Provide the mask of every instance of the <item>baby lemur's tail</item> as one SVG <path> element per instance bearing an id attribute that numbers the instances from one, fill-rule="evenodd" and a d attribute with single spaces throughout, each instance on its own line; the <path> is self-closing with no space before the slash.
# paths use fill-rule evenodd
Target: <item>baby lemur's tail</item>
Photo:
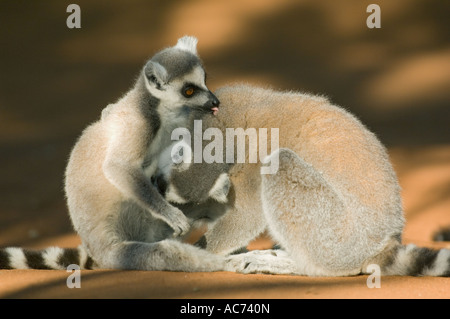
<path id="1" fill-rule="evenodd" d="M 66 270 L 69 265 L 74 264 L 78 265 L 82 269 L 92 269 L 94 263 L 82 246 L 75 248 L 67 248 L 51 247 L 41 250 L 34 250 L 14 247 L 2 248 L 0 250 L 0 269 L 61 269 Z"/>
<path id="2" fill-rule="evenodd" d="M 412 244 L 407 245 L 398 245 L 393 248 L 385 260 L 384 265 L 381 266 L 381 272 L 385 275 L 398 275 L 421 276 L 429 276 L 450 277 L 450 249 L 442 249 L 438 250 L 434 249 L 419 247 Z"/>

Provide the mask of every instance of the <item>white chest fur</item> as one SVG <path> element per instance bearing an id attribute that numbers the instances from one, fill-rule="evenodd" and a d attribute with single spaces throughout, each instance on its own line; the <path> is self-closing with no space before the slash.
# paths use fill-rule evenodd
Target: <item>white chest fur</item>
<path id="1" fill-rule="evenodd" d="M 177 114 L 163 114 L 166 116 L 161 116 L 161 126 L 157 132 L 147 151 L 144 163 L 144 174 L 149 178 L 153 177 L 160 166 L 168 167 L 168 163 L 160 163 L 160 161 L 168 162 L 167 161 L 171 156 L 160 156 L 168 147 L 173 144 L 171 137 L 173 130 L 180 127 L 186 127 L 188 120 L 186 114 L 181 115 L 178 111 Z"/>

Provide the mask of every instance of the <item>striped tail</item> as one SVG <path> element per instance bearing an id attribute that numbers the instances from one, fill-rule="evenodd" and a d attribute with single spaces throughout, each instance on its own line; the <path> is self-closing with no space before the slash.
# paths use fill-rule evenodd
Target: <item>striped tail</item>
<path id="1" fill-rule="evenodd" d="M 444 228 L 434 234 L 433 239 L 433 240 L 438 241 L 450 241 L 450 227 L 446 228 Z"/>
<path id="2" fill-rule="evenodd" d="M 0 250 L 0 269 L 55 269 L 66 270 L 69 265 L 74 264 L 80 266 L 80 269 L 92 269 L 94 265 L 92 258 L 90 258 L 84 248 L 81 245 L 76 248 L 67 248 L 51 247 L 41 250 L 34 250 L 14 247 L 2 248 Z"/>
<path id="3" fill-rule="evenodd" d="M 387 275 L 397 275 L 420 276 L 427 276 L 450 277 L 450 249 L 440 249 L 438 250 L 427 248 L 418 247 L 412 244 L 406 245 L 408 246 L 399 245 L 393 248 L 392 252 L 386 262 L 382 267 L 382 274 Z"/>

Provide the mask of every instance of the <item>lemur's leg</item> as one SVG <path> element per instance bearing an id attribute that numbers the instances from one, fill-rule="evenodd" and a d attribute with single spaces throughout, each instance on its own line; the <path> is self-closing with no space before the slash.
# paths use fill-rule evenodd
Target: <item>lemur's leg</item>
<path id="1" fill-rule="evenodd" d="M 351 231 L 346 230 L 346 222 L 351 224 L 344 205 L 333 189 L 320 172 L 289 149 L 280 149 L 270 155 L 272 161 L 276 155 L 279 161 L 279 170 L 274 174 L 262 175 L 262 203 L 264 216 L 267 221 L 269 230 L 272 235 L 281 245 L 286 253 L 274 252 L 279 258 L 272 258 L 268 261 L 270 250 L 260 257 L 256 254 L 232 258 L 239 272 L 284 273 L 288 272 L 306 275 L 348 275 L 358 273 L 358 268 L 351 268 L 344 264 L 349 256 L 345 254 L 353 248 Z"/>
<path id="2" fill-rule="evenodd" d="M 215 271 L 234 270 L 230 267 L 226 268 L 226 257 L 215 255 L 199 248 L 171 239 L 166 239 L 155 243 L 135 242 L 129 241 L 116 243 L 107 248 L 109 251 L 100 260 L 96 259 L 100 268 L 122 269 L 147 270 L 197 272 L 201 271 L 210 272 Z"/>
<path id="3" fill-rule="evenodd" d="M 170 226 L 160 220 L 148 215 L 146 210 L 131 201 L 121 202 L 119 212 L 98 223 L 93 230 L 79 232 L 88 253 L 96 263 L 97 268 L 118 269 L 151 270 L 184 271 L 188 272 L 201 271 L 225 271 L 225 260 L 223 256 L 216 255 L 194 246 L 172 238 L 173 234 Z"/>
<path id="4" fill-rule="evenodd" d="M 250 185 L 259 189 L 261 183 L 259 175 L 259 168 L 254 167 L 258 172 L 254 172 L 252 167 L 246 169 L 244 174 L 238 176 L 243 180 L 238 183 L 234 183 L 228 195 L 229 202 L 232 206 L 225 214 L 222 218 L 218 220 L 199 242 L 200 246 L 210 251 L 218 254 L 225 255 L 241 250 L 266 229 L 267 225 L 262 213 L 261 203 L 259 191 L 249 190 Z"/>
<path id="5" fill-rule="evenodd" d="M 279 168 L 276 174 L 262 175 L 262 199 L 264 215 L 268 223 L 270 232 L 287 252 L 296 262 L 299 273 L 307 275 L 347 275 L 358 272 L 357 267 L 345 265 L 346 259 L 351 260 L 350 256 L 345 253 L 351 250 L 354 245 L 351 229 L 352 221 L 343 202 L 322 174 L 290 149 L 279 149 L 269 156 L 277 156 L 279 161 Z"/>
<path id="6" fill-rule="evenodd" d="M 283 274 L 297 274 L 298 270 L 296 262 L 290 256 L 286 251 L 278 247 L 277 249 L 261 250 L 252 251 L 227 257 L 229 264 L 233 266 L 236 271 L 244 273 L 260 273 Z M 293 195 L 284 192 L 283 182 L 280 178 L 279 171 L 285 169 L 283 159 L 278 171 L 274 173 L 278 178 L 276 185 L 271 185 L 270 190 L 261 189 L 261 193 L 267 191 L 277 193 L 281 202 Z M 244 225 L 242 233 L 245 237 L 245 233 L 249 231 L 245 226 L 252 225 L 254 220 L 249 220 L 245 211 L 241 210 L 234 210 L 235 217 L 231 214 L 225 216 L 230 218 L 230 223 L 234 221 L 237 225 Z M 272 216 L 266 216 L 266 212 L 255 216 L 261 220 L 264 220 L 264 224 L 271 230 Z M 268 178 L 270 179 L 274 176 L 261 174 L 261 184 Z M 264 207 L 264 201 L 261 204 L 261 212 Z M 274 239 L 285 239 L 279 235 L 278 238 L 274 237 Z M 240 224 L 235 220 L 240 216 Z M 283 247 L 283 242 L 278 243 Z M 254 214 L 250 214 L 252 217 Z"/>
<path id="7" fill-rule="evenodd" d="M 233 253 L 245 251 L 246 246 L 266 229 L 266 224 L 261 212 L 255 212 L 251 213 L 246 210 L 244 214 L 237 206 L 231 209 L 210 229 L 206 233 L 199 241 L 196 245 L 214 253 L 222 255 L 227 255 Z M 259 215 L 259 218 L 254 218 L 255 215 Z M 245 214 L 249 213 L 247 217 Z"/>

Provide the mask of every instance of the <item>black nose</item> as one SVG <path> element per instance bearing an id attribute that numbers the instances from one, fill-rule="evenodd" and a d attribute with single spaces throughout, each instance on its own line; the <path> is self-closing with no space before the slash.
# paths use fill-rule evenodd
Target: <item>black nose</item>
<path id="1" fill-rule="evenodd" d="M 216 96 L 211 92 L 210 93 L 210 101 L 212 105 L 212 106 L 217 107 L 220 105 L 220 102 Z"/>

